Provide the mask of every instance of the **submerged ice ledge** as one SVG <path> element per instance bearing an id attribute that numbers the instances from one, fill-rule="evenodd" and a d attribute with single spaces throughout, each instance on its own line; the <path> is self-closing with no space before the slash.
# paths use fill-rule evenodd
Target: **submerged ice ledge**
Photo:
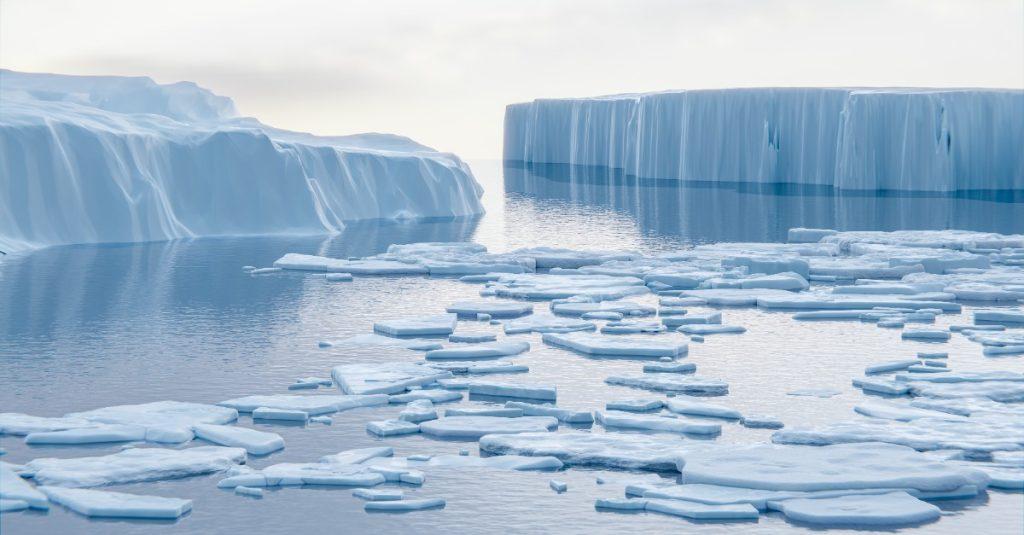
<path id="1" fill-rule="evenodd" d="M 541 99 L 507 106 L 505 115 L 504 160 L 542 164 L 565 164 L 613 168 L 635 177 L 720 182 L 791 183 L 833 187 L 846 190 L 890 190 L 944 192 L 964 190 L 1024 190 L 1024 154 L 1019 149 L 1024 143 L 1024 91 L 1007 89 L 841 88 L 761 88 L 663 92 L 568 99 Z"/>
<path id="2" fill-rule="evenodd" d="M 149 241 L 216 235 L 317 234 L 338 232 L 349 221 L 375 219 L 410 219 L 472 216 L 483 212 L 479 199 L 482 190 L 466 164 L 453 154 L 441 153 L 401 136 L 377 134 L 325 137 L 276 129 L 251 118 L 237 117 L 232 101 L 187 82 L 160 86 L 148 78 L 29 74 L 0 70 L 4 111 L 0 121 L 0 201 L 0 251 L 9 252 L 62 244 Z"/>

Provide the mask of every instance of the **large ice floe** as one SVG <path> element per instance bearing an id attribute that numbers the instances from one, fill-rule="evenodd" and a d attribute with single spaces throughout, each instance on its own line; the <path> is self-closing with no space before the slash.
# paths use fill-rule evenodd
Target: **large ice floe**
<path id="1" fill-rule="evenodd" d="M 187 82 L 163 85 L 145 77 L 77 76 L 20 73 L 2 69 L 0 76 L 4 113 L 0 123 L 0 188 L 8 193 L 0 198 L 0 249 L 7 252 L 68 243 L 149 241 L 197 236 L 336 232 L 351 220 L 471 216 L 483 212 L 479 198 L 482 192 L 465 163 L 452 154 L 442 153 L 401 136 L 377 134 L 325 137 L 277 129 L 238 115 L 231 100 Z"/>
<path id="2" fill-rule="evenodd" d="M 44 486 L 39 489 L 54 503 L 64 506 L 80 514 L 91 517 L 133 518 L 152 519 L 175 519 L 192 510 L 192 500 L 87 489 L 66 488 L 50 486 Z"/>
<path id="3" fill-rule="evenodd" d="M 755 88 L 749 89 L 693 90 L 568 99 L 543 99 L 506 106 L 504 126 L 504 159 L 539 164 L 566 164 L 612 168 L 636 177 L 723 182 L 786 182 L 858 190 L 895 190 L 950 191 L 974 189 L 1024 189 L 1024 157 L 1018 149 L 1024 144 L 1024 125 L 1001 118 L 1024 116 L 1024 91 L 1009 89 L 834 88 Z"/>
<path id="4" fill-rule="evenodd" d="M 245 461 L 246 451 L 241 448 L 214 446 L 203 446 L 178 450 L 159 448 L 132 448 L 108 455 L 96 457 L 62 458 L 43 458 L 35 459 L 26 464 L 24 474 L 29 474 L 38 484 L 68 487 L 90 487 L 183 477 L 223 471 Z"/>

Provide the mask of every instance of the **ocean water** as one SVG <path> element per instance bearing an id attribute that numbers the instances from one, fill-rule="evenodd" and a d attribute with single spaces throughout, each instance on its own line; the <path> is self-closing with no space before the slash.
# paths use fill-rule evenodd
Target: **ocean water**
<path id="1" fill-rule="evenodd" d="M 283 393 L 297 377 L 328 375 L 331 366 L 351 362 L 418 358 L 414 352 L 320 349 L 316 342 L 369 332 L 374 319 L 439 311 L 450 301 L 477 296 L 480 286 L 438 277 L 358 277 L 353 283 L 328 283 L 321 277 L 295 272 L 253 277 L 240 271 L 243 265 L 267 266 L 287 251 L 343 257 L 375 254 L 393 243 L 474 240 L 496 251 L 538 245 L 659 252 L 714 241 L 781 241 L 790 226 L 850 229 L 953 228 L 1024 233 L 1024 204 L 1012 193 L 942 197 L 857 195 L 782 186 L 760 188 L 638 181 L 586 169 L 505 167 L 499 162 L 470 162 L 485 188 L 486 215 L 472 220 L 353 224 L 338 236 L 203 239 L 160 243 L 57 247 L 0 259 L 0 410 L 48 416 L 118 404 L 166 400 L 213 402 L 250 394 Z M 194 511 L 175 522 L 90 520 L 62 508 L 0 516 L 1 533 L 269 533 L 294 532 L 383 533 L 611 533 L 684 531 L 698 533 L 795 533 L 817 531 L 770 513 L 755 523 L 726 524 L 694 522 L 656 514 L 628 514 L 594 511 L 594 499 L 621 496 L 622 482 L 650 478 L 648 474 L 574 468 L 558 474 L 463 469 L 430 471 L 425 486 L 404 488 L 409 497 L 444 497 L 446 509 L 405 514 L 367 514 L 349 490 L 325 487 L 272 489 L 259 501 L 216 488 L 218 475 L 119 486 L 110 489 L 193 499 Z M 708 336 L 705 344 L 692 344 L 688 360 L 697 363 L 702 376 L 725 379 L 731 386 L 727 404 L 744 412 L 775 415 L 791 426 L 853 418 L 852 407 L 866 397 L 848 383 L 868 364 L 930 349 L 948 351 L 955 368 L 1024 370 L 1022 358 L 985 358 L 978 347 L 958 336 L 942 346 L 899 340 L 899 331 L 851 322 L 794 322 L 786 314 L 744 308 L 726 310 L 727 322 L 748 327 L 742 336 Z M 346 449 L 385 444 L 395 446 L 396 454 L 477 452 L 476 443 L 433 440 L 417 436 L 381 440 L 365 433 L 365 421 L 395 417 L 401 406 L 355 410 L 336 414 L 333 425 L 284 426 L 240 420 L 240 424 L 281 433 L 288 447 L 276 454 L 249 458 L 251 466 L 308 461 Z M 646 392 L 603 384 L 606 376 L 639 372 L 639 361 L 590 359 L 542 345 L 539 335 L 526 335 L 534 350 L 513 360 L 531 367 L 518 381 L 558 385 L 560 406 L 600 410 L 608 400 L 651 396 Z M 1024 494 L 990 492 L 975 499 L 938 503 L 947 514 L 937 523 L 895 530 L 902 533 L 1020 533 L 1024 522 Z M 19 437 L 0 437 L 5 462 L 22 463 L 34 458 L 98 455 L 119 451 L 120 445 L 27 447 Z M 768 441 L 771 432 L 726 425 L 718 443 Z M 841 395 L 828 399 L 786 396 L 786 391 L 810 387 L 840 389 Z M 547 486 L 552 476 L 569 483 L 569 492 L 555 495 Z M 963 316 L 943 315 L 938 327 L 966 321 Z M 458 406 L 480 406 L 484 401 L 468 400 Z M 472 330 L 497 329 L 472 322 Z"/>

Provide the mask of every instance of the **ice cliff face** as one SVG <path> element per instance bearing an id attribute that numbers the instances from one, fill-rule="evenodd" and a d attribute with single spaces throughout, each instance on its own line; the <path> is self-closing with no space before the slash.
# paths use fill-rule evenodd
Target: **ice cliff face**
<path id="1" fill-rule="evenodd" d="M 977 189 L 1024 189 L 1024 91 L 975 89 L 855 89 L 841 88 L 777 89 L 773 88 L 683 91 L 573 99 L 545 99 L 507 106 L 505 117 L 504 159 L 515 161 L 612 167 L 638 177 L 721 182 L 782 182 L 830 186 L 853 190 L 904 190 L 942 192 Z"/>
<path id="2" fill-rule="evenodd" d="M 469 216 L 483 212 L 479 199 L 482 191 L 468 167 L 455 155 L 438 152 L 404 137 L 382 134 L 324 137 L 275 129 L 250 118 L 237 117 L 232 101 L 187 82 L 161 86 L 148 78 L 73 76 L 17 73 L 3 69 L 0 73 L 0 250 L 8 252 L 58 244 L 147 241 L 199 236 L 304 233 L 326 233 L 340 230 L 346 221 L 382 218 L 425 218 Z"/>

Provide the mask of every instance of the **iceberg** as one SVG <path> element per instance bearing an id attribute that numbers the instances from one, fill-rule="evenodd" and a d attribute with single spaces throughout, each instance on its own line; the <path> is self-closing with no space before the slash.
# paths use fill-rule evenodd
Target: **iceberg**
<path id="1" fill-rule="evenodd" d="M 1024 120 L 1024 91 L 1005 89 L 850 88 L 755 88 L 743 89 L 669 91 L 569 99 L 543 99 L 506 106 L 504 124 L 504 160 L 536 164 L 563 164 L 609 168 L 635 177 L 718 182 L 793 183 L 853 190 L 899 190 L 941 192 L 978 189 L 1024 189 Z M 793 241 L 829 238 L 829 231 L 798 229 Z"/>
<path id="2" fill-rule="evenodd" d="M 8 192 L 0 198 L 0 250 L 9 252 L 61 244 L 150 241 L 213 235 L 320 234 L 339 232 L 349 220 L 469 217 L 484 212 L 479 199 L 482 191 L 467 165 L 454 155 L 440 152 L 398 135 L 374 134 L 326 137 L 277 129 L 237 114 L 232 101 L 189 82 L 161 85 L 146 77 L 82 76 L 22 73 L 0 69 L 4 113 L 0 121 L 0 190 Z"/>

